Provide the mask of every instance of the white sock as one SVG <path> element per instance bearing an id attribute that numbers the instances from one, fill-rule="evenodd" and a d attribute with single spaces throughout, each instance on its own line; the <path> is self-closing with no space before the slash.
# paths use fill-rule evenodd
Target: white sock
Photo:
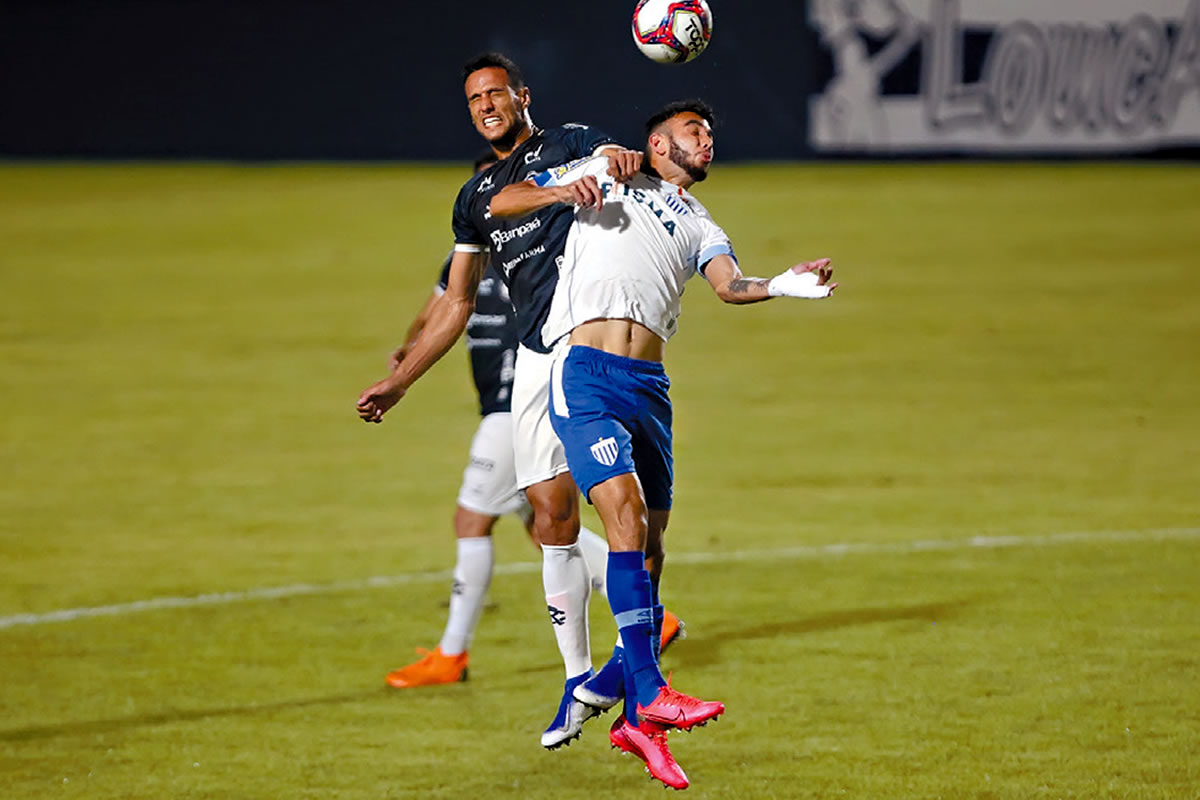
<path id="1" fill-rule="evenodd" d="M 592 589 L 607 598 L 606 583 L 606 577 L 609 548 L 605 539 L 585 527 L 581 527 L 578 542 L 589 570 Z"/>
<path id="2" fill-rule="evenodd" d="M 457 560 L 454 572 L 454 582 L 451 595 L 449 616 L 440 645 L 443 654 L 454 655 L 466 651 L 469 647 L 483 608 L 492 575 L 494 553 L 492 537 L 461 538 L 457 540 Z"/>
<path id="3" fill-rule="evenodd" d="M 549 613 L 568 679 L 592 669 L 589 635 L 588 604 L 591 591 L 590 575 L 580 547 L 575 544 L 567 546 L 554 546 L 542 545 L 543 557 L 543 583 Z"/>

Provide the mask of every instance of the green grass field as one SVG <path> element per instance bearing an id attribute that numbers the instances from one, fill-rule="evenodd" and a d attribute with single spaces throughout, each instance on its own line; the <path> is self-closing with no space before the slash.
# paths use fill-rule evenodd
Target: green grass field
<path id="1" fill-rule="evenodd" d="M 1198 798 L 1200 787 L 1200 172 L 1178 165 L 724 166 L 696 191 L 733 238 L 747 273 L 770 276 L 797 260 L 833 256 L 842 287 L 833 301 L 726 308 L 697 280 L 667 357 L 676 408 L 677 486 L 664 595 L 692 634 L 664 658 L 679 688 L 728 703 L 720 723 L 671 741 L 698 798 Z M 424 379 L 380 427 L 359 423 L 352 407 L 430 288 L 450 240 L 449 207 L 467 167 L 7 166 L 0 178 L 0 798 L 588 798 L 663 794 L 635 763 L 608 750 L 606 716 L 565 752 L 545 753 L 536 738 L 553 713 L 562 680 L 532 548 L 512 519 L 498 530 L 499 573 L 474 646 L 470 683 L 396 693 L 381 678 L 440 637 L 453 550 L 450 516 L 476 413 L 461 347 Z M 302 585 L 309 593 L 234 595 L 212 602 L 54 621 L 52 611 Z M 592 603 L 597 660 L 613 641 L 612 617 L 602 602 Z"/>

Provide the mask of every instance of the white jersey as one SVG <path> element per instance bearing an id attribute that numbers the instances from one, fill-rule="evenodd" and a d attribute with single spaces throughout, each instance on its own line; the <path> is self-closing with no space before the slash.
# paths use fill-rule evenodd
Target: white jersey
<path id="1" fill-rule="evenodd" d="M 685 189 L 641 173 L 627 183 L 619 183 L 607 174 L 608 160 L 602 156 L 579 160 L 537 175 L 533 179 L 540 187 L 567 184 L 589 174 L 596 177 L 604 197 L 602 209 L 578 208 L 571 227 L 559 271 L 559 280 L 541 336 L 547 348 L 583 322 L 600 319 L 629 319 L 642 324 L 665 341 L 675 334 L 685 282 L 721 253 L 733 256 L 733 249 L 724 231 L 714 223 L 706 209 Z"/>

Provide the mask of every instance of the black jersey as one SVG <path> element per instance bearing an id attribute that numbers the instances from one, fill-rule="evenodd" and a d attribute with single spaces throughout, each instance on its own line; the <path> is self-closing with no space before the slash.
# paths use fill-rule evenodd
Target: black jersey
<path id="1" fill-rule="evenodd" d="M 509 412 L 517 346 L 516 319 L 507 288 L 490 264 L 484 274 L 478 289 L 475 307 L 466 327 L 466 340 L 474 382 L 479 398 L 481 416 L 497 412 Z M 444 263 L 437 286 L 443 291 L 447 288 L 452 254 Z"/>
<path id="2" fill-rule="evenodd" d="M 584 125 L 568 124 L 534 134 L 506 158 L 470 179 L 461 189 L 454 207 L 453 224 L 456 246 L 458 250 L 490 249 L 494 266 L 508 288 L 516 313 L 518 338 L 521 344 L 537 352 L 548 352 L 542 341 L 541 332 L 558 279 L 558 268 L 574 216 L 574 208 L 559 202 L 525 217 L 514 219 L 493 218 L 488 210 L 492 195 L 508 184 L 521 182 L 545 170 L 592 154 L 600 147 L 613 144 L 614 140 L 599 130 Z"/>

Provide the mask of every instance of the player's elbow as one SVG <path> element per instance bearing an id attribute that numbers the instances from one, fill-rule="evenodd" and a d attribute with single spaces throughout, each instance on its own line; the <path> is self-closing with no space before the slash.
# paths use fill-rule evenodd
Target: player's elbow
<path id="1" fill-rule="evenodd" d="M 521 184 L 516 184 L 506 187 L 494 195 L 489 202 L 489 211 L 492 217 L 499 218 L 508 218 L 522 216 L 528 213 L 532 210 L 527 202 L 523 202 L 521 195 Z"/>
<path id="2" fill-rule="evenodd" d="M 734 291 L 729 283 L 714 286 L 714 290 L 719 299 L 726 304 L 741 304 L 745 302 L 745 298 Z"/>
<path id="3" fill-rule="evenodd" d="M 474 308 L 474 299 L 465 297 L 451 298 L 444 295 L 435 319 L 431 319 L 426 326 L 426 330 L 435 331 L 436 338 L 456 339 L 466 328 Z"/>
<path id="4" fill-rule="evenodd" d="M 503 191 L 493 196 L 489 202 L 489 212 L 492 217 L 497 218 L 504 218 L 510 216 L 511 212 L 510 206 Z"/>

